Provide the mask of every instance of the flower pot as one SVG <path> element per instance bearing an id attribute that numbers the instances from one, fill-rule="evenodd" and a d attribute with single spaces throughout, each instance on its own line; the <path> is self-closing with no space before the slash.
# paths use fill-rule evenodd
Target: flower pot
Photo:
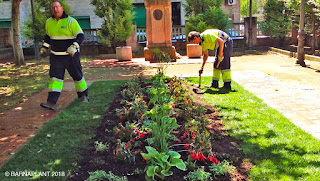
<path id="1" fill-rule="evenodd" d="M 123 47 L 116 47 L 116 57 L 119 61 L 126 60 L 131 60 L 132 58 L 132 47 L 130 46 L 125 46 Z"/>
<path id="2" fill-rule="evenodd" d="M 187 44 L 187 56 L 190 58 L 197 58 L 202 56 L 202 50 L 201 45 L 195 44 Z"/>

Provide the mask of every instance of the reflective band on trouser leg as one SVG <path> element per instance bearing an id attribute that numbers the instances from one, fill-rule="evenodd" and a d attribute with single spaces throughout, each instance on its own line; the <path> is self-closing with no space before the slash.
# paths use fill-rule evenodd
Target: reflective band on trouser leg
<path id="1" fill-rule="evenodd" d="M 77 92 L 84 92 L 87 88 L 87 87 L 84 77 L 81 77 L 83 78 L 79 81 L 75 81 L 74 84 Z"/>
<path id="2" fill-rule="evenodd" d="M 230 69 L 226 69 L 228 70 L 222 70 L 222 76 L 223 82 L 231 82 L 231 73 Z"/>
<path id="3" fill-rule="evenodd" d="M 221 70 L 215 69 L 213 71 L 213 80 L 215 80 L 219 81 L 221 72 Z"/>
<path id="4" fill-rule="evenodd" d="M 61 92 L 63 86 L 63 82 L 64 80 L 53 77 L 52 77 L 49 83 L 49 87 L 48 85 L 49 92 Z"/>

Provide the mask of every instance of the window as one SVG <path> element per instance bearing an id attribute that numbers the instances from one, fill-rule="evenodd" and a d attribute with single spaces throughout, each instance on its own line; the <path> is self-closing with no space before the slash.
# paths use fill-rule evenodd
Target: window
<path id="1" fill-rule="evenodd" d="M 11 28 L 11 19 L 0 19 L 0 29 L 3 28 Z"/>

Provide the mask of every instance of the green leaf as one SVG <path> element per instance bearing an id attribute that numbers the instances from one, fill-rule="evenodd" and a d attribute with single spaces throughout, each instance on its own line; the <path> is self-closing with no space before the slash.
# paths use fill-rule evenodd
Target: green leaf
<path id="1" fill-rule="evenodd" d="M 150 160 L 152 158 L 149 154 L 143 153 L 141 153 L 142 157 L 148 160 Z"/>
<path id="2" fill-rule="evenodd" d="M 174 151 L 170 151 L 168 152 L 172 159 L 173 158 L 180 158 L 181 156 L 178 152 Z"/>
<path id="3" fill-rule="evenodd" d="M 152 177 L 154 180 L 154 177 L 156 170 L 158 167 L 159 166 L 150 165 L 152 166 L 148 166 L 147 171 L 146 173 L 148 177 Z"/>
<path id="4" fill-rule="evenodd" d="M 146 149 L 150 155 L 158 155 L 159 153 L 155 148 L 148 146 L 146 146 Z"/>
<path id="5" fill-rule="evenodd" d="M 168 162 L 167 161 L 169 157 L 169 155 L 165 155 L 160 159 L 164 162 Z"/>
<path id="6" fill-rule="evenodd" d="M 162 170 L 161 173 L 162 174 L 165 176 L 168 176 L 173 175 L 173 172 L 171 171 Z"/>
<path id="7" fill-rule="evenodd" d="M 172 161 L 170 165 L 173 166 L 175 166 L 179 169 L 185 171 L 186 170 L 186 166 L 184 162 L 180 159 L 176 158 L 175 158 L 173 159 L 172 160 Z"/>

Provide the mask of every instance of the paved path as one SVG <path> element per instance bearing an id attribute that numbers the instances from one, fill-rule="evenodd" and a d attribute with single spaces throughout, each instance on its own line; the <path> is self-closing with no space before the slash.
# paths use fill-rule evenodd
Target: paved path
<path id="1" fill-rule="evenodd" d="M 318 139 L 320 138 L 320 63 L 308 62 L 306 64 L 311 64 L 311 68 L 303 68 L 299 66 L 293 66 L 295 60 L 286 56 L 270 54 L 264 55 L 253 55 L 236 57 L 232 57 L 232 75 L 234 80 L 241 84 L 248 90 L 254 93 L 268 104 L 282 113 L 294 123 L 311 134 Z M 67 106 L 70 101 L 76 97 L 72 82 L 65 82 L 62 94 L 58 103 L 60 105 L 57 112 L 41 109 L 39 103 L 45 101 L 47 96 L 47 90 L 44 90 L 37 94 L 31 97 L 25 102 L 8 111 L 0 114 L 0 168 L 13 154 L 13 153 L 39 130 L 45 121 L 50 119 L 55 116 L 58 112 Z M 113 66 L 108 67 L 110 60 L 103 61 L 99 60 L 95 66 L 90 65 L 91 68 L 86 70 L 87 79 L 89 83 L 99 79 L 106 80 L 129 79 L 136 74 L 142 72 L 147 75 L 152 75 L 157 71 L 151 67 L 157 67 L 157 65 L 147 62 L 143 63 L 143 59 L 135 59 L 130 63 L 117 65 L 115 61 L 111 61 Z M 199 69 L 201 65 L 201 59 L 190 59 L 184 57 L 166 68 L 166 74 L 170 76 L 174 75 L 184 77 L 197 77 Z M 204 76 L 211 76 L 213 58 L 210 57 L 204 69 Z M 92 70 L 92 67 L 105 67 Z"/>

